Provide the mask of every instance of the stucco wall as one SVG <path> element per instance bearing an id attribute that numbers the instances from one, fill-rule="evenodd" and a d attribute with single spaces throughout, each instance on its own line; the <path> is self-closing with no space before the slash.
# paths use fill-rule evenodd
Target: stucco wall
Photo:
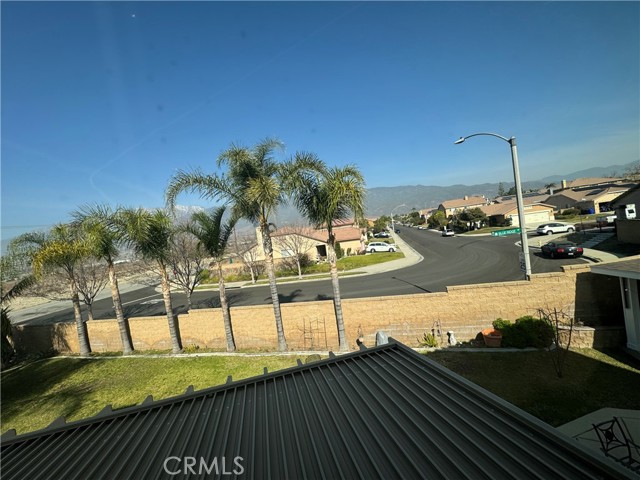
<path id="1" fill-rule="evenodd" d="M 446 342 L 446 331 L 452 330 L 459 341 L 471 340 L 498 317 L 512 320 L 524 315 L 535 315 L 539 308 L 556 308 L 575 315 L 576 319 L 588 324 L 614 324 L 623 322 L 618 280 L 591 273 L 589 266 L 566 267 L 562 273 L 533 274 L 531 282 L 520 281 L 449 287 L 446 292 L 342 300 L 347 338 L 352 349 L 357 348 L 356 341 L 359 337 L 369 346 L 374 345 L 376 331 L 381 330 L 411 346 L 417 346 L 417 338 L 433 329 L 440 330 Z M 281 304 L 282 316 L 289 350 L 338 350 L 333 304 L 331 300 Z M 276 350 L 277 344 L 273 306 L 232 307 L 231 314 L 237 347 L 242 350 Z M 224 349 L 226 345 L 220 309 L 198 309 L 179 316 L 180 333 L 184 346 L 196 345 L 201 348 Z M 44 327 L 21 327 L 16 329 L 16 343 L 22 351 L 41 351 L 53 348 L 65 352 L 78 352 L 77 332 L 73 324 L 59 325 Z M 166 316 L 130 318 L 130 327 L 135 349 L 171 349 Z M 87 325 L 93 351 L 117 351 L 121 349 L 116 320 L 94 320 Z"/>

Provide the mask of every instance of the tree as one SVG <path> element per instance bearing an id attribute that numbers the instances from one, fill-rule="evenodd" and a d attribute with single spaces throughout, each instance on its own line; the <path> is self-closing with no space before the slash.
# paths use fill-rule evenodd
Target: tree
<path id="1" fill-rule="evenodd" d="M 108 282 L 108 273 L 104 265 L 97 264 L 91 259 L 78 263 L 76 270 L 76 281 L 80 298 L 87 308 L 88 321 L 94 320 L 92 306 L 97 294 L 102 291 Z"/>
<path id="2" fill-rule="evenodd" d="M 196 287 L 201 282 L 202 274 L 205 269 L 205 258 L 207 254 L 205 250 L 200 248 L 198 240 L 191 232 L 192 224 L 186 224 L 178 227 L 178 230 L 171 240 L 168 258 L 168 265 L 173 274 L 170 282 L 181 289 L 187 298 L 188 309 L 191 310 L 192 306 L 192 294 Z"/>
<path id="3" fill-rule="evenodd" d="M 152 212 L 141 208 L 135 209 L 123 209 L 116 211 L 115 224 L 121 234 L 121 238 L 143 258 L 155 262 L 160 274 L 161 284 L 173 353 L 180 353 L 182 349 L 181 341 L 177 322 L 173 312 L 169 275 L 167 270 L 170 251 L 170 244 L 174 231 L 170 217 L 164 212 L 160 210 Z"/>
<path id="4" fill-rule="evenodd" d="M 107 205 L 94 205 L 92 206 L 85 206 L 73 213 L 74 220 L 80 227 L 84 231 L 92 253 L 95 258 L 106 262 L 111 294 L 122 344 L 124 355 L 131 354 L 134 350 L 128 321 L 125 317 L 120 294 L 114 259 L 119 255 L 119 244 L 123 241 L 122 230 L 118 229 L 116 213 Z"/>
<path id="5" fill-rule="evenodd" d="M 12 282 L 14 268 L 12 255 L 5 255 L 0 260 L 0 296 L 1 294 L 0 309 L 1 316 L 0 325 L 0 341 L 1 363 L 2 368 L 8 365 L 15 352 L 12 340 L 12 326 L 10 318 L 10 303 L 16 298 L 21 295 L 35 284 L 36 280 L 34 275 L 28 275 Z"/>
<path id="6" fill-rule="evenodd" d="M 261 261 L 258 254 L 257 244 L 255 236 L 244 235 L 238 238 L 234 228 L 234 234 L 233 251 L 241 260 L 246 269 L 250 272 L 252 284 L 255 284 L 259 275 L 261 275 L 264 269 L 264 262 Z"/>
<path id="7" fill-rule="evenodd" d="M 70 295 L 73 305 L 80 352 L 81 356 L 87 356 L 91 353 L 91 349 L 86 325 L 82 317 L 77 281 L 77 269 L 79 262 L 91 257 L 91 251 L 88 243 L 82 238 L 81 230 L 70 224 L 58 224 L 47 234 L 35 232 L 23 234 L 12 241 L 10 248 L 21 247 L 26 249 L 31 259 L 34 274 L 36 278 L 41 278 L 45 272 L 53 270 L 60 272 L 66 276 Z"/>
<path id="8" fill-rule="evenodd" d="M 381 232 L 386 230 L 387 226 L 391 221 L 391 218 L 383 215 L 374 221 L 373 229 L 374 233 L 376 233 Z"/>
<path id="9" fill-rule="evenodd" d="M 441 210 L 436 210 L 427 220 L 429 227 L 433 229 L 440 229 L 444 226 L 447 225 L 448 221 L 446 217 L 445 212 Z"/>
<path id="10" fill-rule="evenodd" d="M 501 197 L 505 195 L 505 192 L 504 185 L 501 181 L 498 185 L 498 196 Z"/>
<path id="11" fill-rule="evenodd" d="M 487 220 L 487 216 L 482 209 L 478 207 L 467 209 L 460 214 L 459 219 L 464 223 L 469 223 L 476 224 L 480 226 Z"/>
<path id="12" fill-rule="evenodd" d="M 165 193 L 166 204 L 173 209 L 178 195 L 184 191 L 200 193 L 203 198 L 215 200 L 220 199 L 230 204 L 232 217 L 246 219 L 259 227 L 273 307 L 276 326 L 279 351 L 287 351 L 287 345 L 282 322 L 280 303 L 278 295 L 273 257 L 273 249 L 270 229 L 272 217 L 280 206 L 284 205 L 295 187 L 314 171 L 321 167 L 317 160 L 297 155 L 291 160 L 280 162 L 273 157 L 275 150 L 283 148 L 283 143 L 274 139 L 266 139 L 253 147 L 248 148 L 233 144 L 218 157 L 218 167 L 226 167 L 227 171 L 221 175 L 206 175 L 197 170 L 192 172 L 180 171 L 172 177 Z"/>
<path id="13" fill-rule="evenodd" d="M 546 184 L 544 187 L 546 190 L 550 192 L 552 189 L 556 188 L 557 184 L 553 182 Z"/>
<path id="14" fill-rule="evenodd" d="M 333 301 L 338 333 L 339 347 L 342 352 L 349 349 L 345 332 L 339 285 L 336 252 L 336 240 L 332 225 L 335 220 L 348 218 L 351 213 L 357 218 L 362 218 L 364 214 L 365 192 L 365 183 L 362 175 L 356 166 L 350 165 L 342 168 L 335 167 L 323 170 L 322 174 L 315 177 L 311 176 L 307 178 L 305 184 L 298 189 L 294 198 L 296 205 L 303 215 L 316 227 L 323 227 L 327 229 L 327 255 L 330 266 L 333 294 Z"/>
<path id="15" fill-rule="evenodd" d="M 302 268 L 304 263 L 308 264 L 308 257 L 307 253 L 313 246 L 313 242 L 310 238 L 311 233 L 309 227 L 297 225 L 288 226 L 285 234 L 278 236 L 277 241 L 278 245 L 284 250 L 286 250 L 289 256 L 285 259 L 290 259 L 294 262 L 298 272 L 298 278 L 302 279 Z"/>
<path id="16" fill-rule="evenodd" d="M 640 161 L 636 161 L 638 162 L 635 162 L 625 171 L 624 175 L 626 179 L 634 181 L 640 181 Z"/>
<path id="17" fill-rule="evenodd" d="M 197 212 L 192 215 L 192 221 L 194 222 L 185 228 L 198 239 L 198 245 L 202 247 L 213 259 L 217 270 L 220 302 L 221 306 L 227 343 L 227 351 L 232 352 L 236 350 L 229 307 L 226 295 L 224 277 L 222 267 L 222 262 L 228 243 L 237 219 L 231 218 L 227 223 L 223 224 L 222 221 L 226 208 L 224 206 L 216 209 L 211 213 L 201 212 Z"/>

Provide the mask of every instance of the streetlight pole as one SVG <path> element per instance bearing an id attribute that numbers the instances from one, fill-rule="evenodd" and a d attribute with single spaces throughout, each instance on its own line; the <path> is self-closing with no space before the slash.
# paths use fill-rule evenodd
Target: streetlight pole
<path id="1" fill-rule="evenodd" d="M 520 176 L 516 142 L 516 138 L 512 137 L 508 139 L 500 135 L 493 133 L 482 132 L 469 135 L 465 137 L 461 137 L 453 144 L 461 144 L 467 139 L 476 136 L 491 136 L 496 137 L 510 144 L 516 193 L 518 215 L 520 227 L 522 254 L 524 262 L 524 272 L 526 281 L 531 279 L 531 268 L 528 243 L 528 238 L 526 232 L 525 216 Z"/>
<path id="2" fill-rule="evenodd" d="M 393 212 L 398 208 L 407 206 L 404 203 L 393 208 L 391 212 L 392 230 L 392 234 L 395 234 L 395 228 L 394 223 Z"/>

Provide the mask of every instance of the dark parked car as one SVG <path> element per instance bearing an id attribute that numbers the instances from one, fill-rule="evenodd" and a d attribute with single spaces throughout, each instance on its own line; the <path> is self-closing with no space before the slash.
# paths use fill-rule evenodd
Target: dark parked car
<path id="1" fill-rule="evenodd" d="M 541 247 L 543 254 L 552 257 L 550 258 L 565 257 L 580 257 L 583 253 L 583 248 L 576 245 L 576 244 L 569 242 L 563 242 L 559 243 L 553 242 L 549 242 Z"/>
<path id="2" fill-rule="evenodd" d="M 395 229 L 395 233 L 400 233 L 400 229 Z"/>

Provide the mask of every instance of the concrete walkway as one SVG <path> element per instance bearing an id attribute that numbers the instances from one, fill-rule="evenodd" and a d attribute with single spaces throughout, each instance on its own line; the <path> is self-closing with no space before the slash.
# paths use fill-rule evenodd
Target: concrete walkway
<path id="1" fill-rule="evenodd" d="M 631 410 L 623 409 L 605 408 L 593 412 L 556 428 L 561 432 L 576 440 L 583 446 L 598 452 L 603 455 L 600 442 L 592 425 L 605 421 L 612 420 L 614 416 L 619 418 L 627 429 L 627 433 L 631 436 L 632 441 L 637 444 L 640 443 L 640 410 Z"/>

